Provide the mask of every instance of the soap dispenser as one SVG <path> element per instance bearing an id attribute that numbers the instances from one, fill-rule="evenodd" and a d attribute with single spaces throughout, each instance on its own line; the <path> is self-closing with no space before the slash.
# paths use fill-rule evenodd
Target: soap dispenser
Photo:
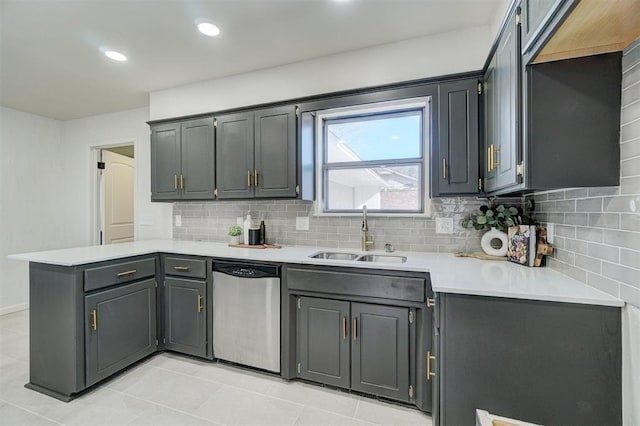
<path id="1" fill-rule="evenodd" d="M 243 241 L 245 245 L 249 245 L 249 229 L 251 228 L 252 224 L 251 216 L 250 211 L 248 211 L 243 226 Z"/>

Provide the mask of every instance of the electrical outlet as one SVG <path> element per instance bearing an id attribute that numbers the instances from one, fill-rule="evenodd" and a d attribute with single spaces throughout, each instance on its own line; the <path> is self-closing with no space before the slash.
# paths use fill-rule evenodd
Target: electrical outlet
<path id="1" fill-rule="evenodd" d="M 555 228 L 555 224 L 553 223 L 548 223 L 546 224 L 547 234 L 547 241 L 549 244 L 553 244 L 554 242 Z"/>
<path id="2" fill-rule="evenodd" d="M 236 218 L 236 224 L 242 228 L 244 225 L 244 218 L 241 216 Z"/>
<path id="3" fill-rule="evenodd" d="M 453 218 L 443 217 L 437 217 L 436 220 L 436 234 L 453 234 Z"/>
<path id="4" fill-rule="evenodd" d="M 175 225 L 176 227 L 180 227 L 182 226 L 181 215 L 175 215 Z"/>
<path id="5" fill-rule="evenodd" d="M 309 218 L 308 216 L 306 217 L 296 217 L 296 230 L 309 230 Z"/>

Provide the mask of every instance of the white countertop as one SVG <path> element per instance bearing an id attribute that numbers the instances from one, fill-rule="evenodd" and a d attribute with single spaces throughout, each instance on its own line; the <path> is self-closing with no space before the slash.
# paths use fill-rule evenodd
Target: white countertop
<path id="1" fill-rule="evenodd" d="M 365 268 L 425 272 L 430 272 L 433 290 L 437 292 L 587 304 L 623 307 L 623 301 L 569 277 L 547 268 L 531 268 L 504 261 L 488 261 L 469 258 L 458 258 L 450 254 L 399 252 L 392 253 L 408 257 L 406 263 L 384 263 L 313 259 L 307 256 L 319 251 L 330 251 L 360 253 L 356 250 L 337 250 L 306 247 L 284 247 L 280 249 L 253 249 L 233 248 L 223 243 L 170 240 L 148 240 L 128 243 L 100 246 L 94 246 L 10 255 L 10 259 L 66 266 L 72 266 L 158 252 L 255 261 L 356 267 Z"/>

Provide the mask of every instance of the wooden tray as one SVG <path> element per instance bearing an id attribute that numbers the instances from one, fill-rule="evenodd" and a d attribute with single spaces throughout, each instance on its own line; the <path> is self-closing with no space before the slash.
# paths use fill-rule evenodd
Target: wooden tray
<path id="1" fill-rule="evenodd" d="M 234 245 L 229 243 L 229 247 L 239 248 L 256 249 L 278 249 L 282 248 L 282 246 L 277 244 L 268 244 L 256 245 L 240 244 Z"/>
<path id="2" fill-rule="evenodd" d="M 506 261 L 507 257 L 503 257 L 488 255 L 484 253 L 479 252 L 469 253 L 458 252 L 454 254 L 457 257 L 468 257 L 483 260 Z"/>

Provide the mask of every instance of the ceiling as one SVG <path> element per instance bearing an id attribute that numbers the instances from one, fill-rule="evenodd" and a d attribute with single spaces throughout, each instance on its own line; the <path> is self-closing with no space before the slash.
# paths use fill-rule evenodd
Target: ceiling
<path id="1" fill-rule="evenodd" d="M 206 1 L 174 0 L 0 0 L 0 103 L 4 106 L 56 119 L 65 120 L 147 106 L 150 92 L 186 84 L 305 60 L 351 50 L 474 26 L 490 25 L 503 10 L 504 0 L 213 0 Z M 213 38 L 202 35 L 195 29 L 195 20 L 205 18 L 221 27 L 221 35 Z M 130 60 L 121 63 L 110 60 L 101 53 L 100 48 L 110 48 L 125 53 Z"/>

